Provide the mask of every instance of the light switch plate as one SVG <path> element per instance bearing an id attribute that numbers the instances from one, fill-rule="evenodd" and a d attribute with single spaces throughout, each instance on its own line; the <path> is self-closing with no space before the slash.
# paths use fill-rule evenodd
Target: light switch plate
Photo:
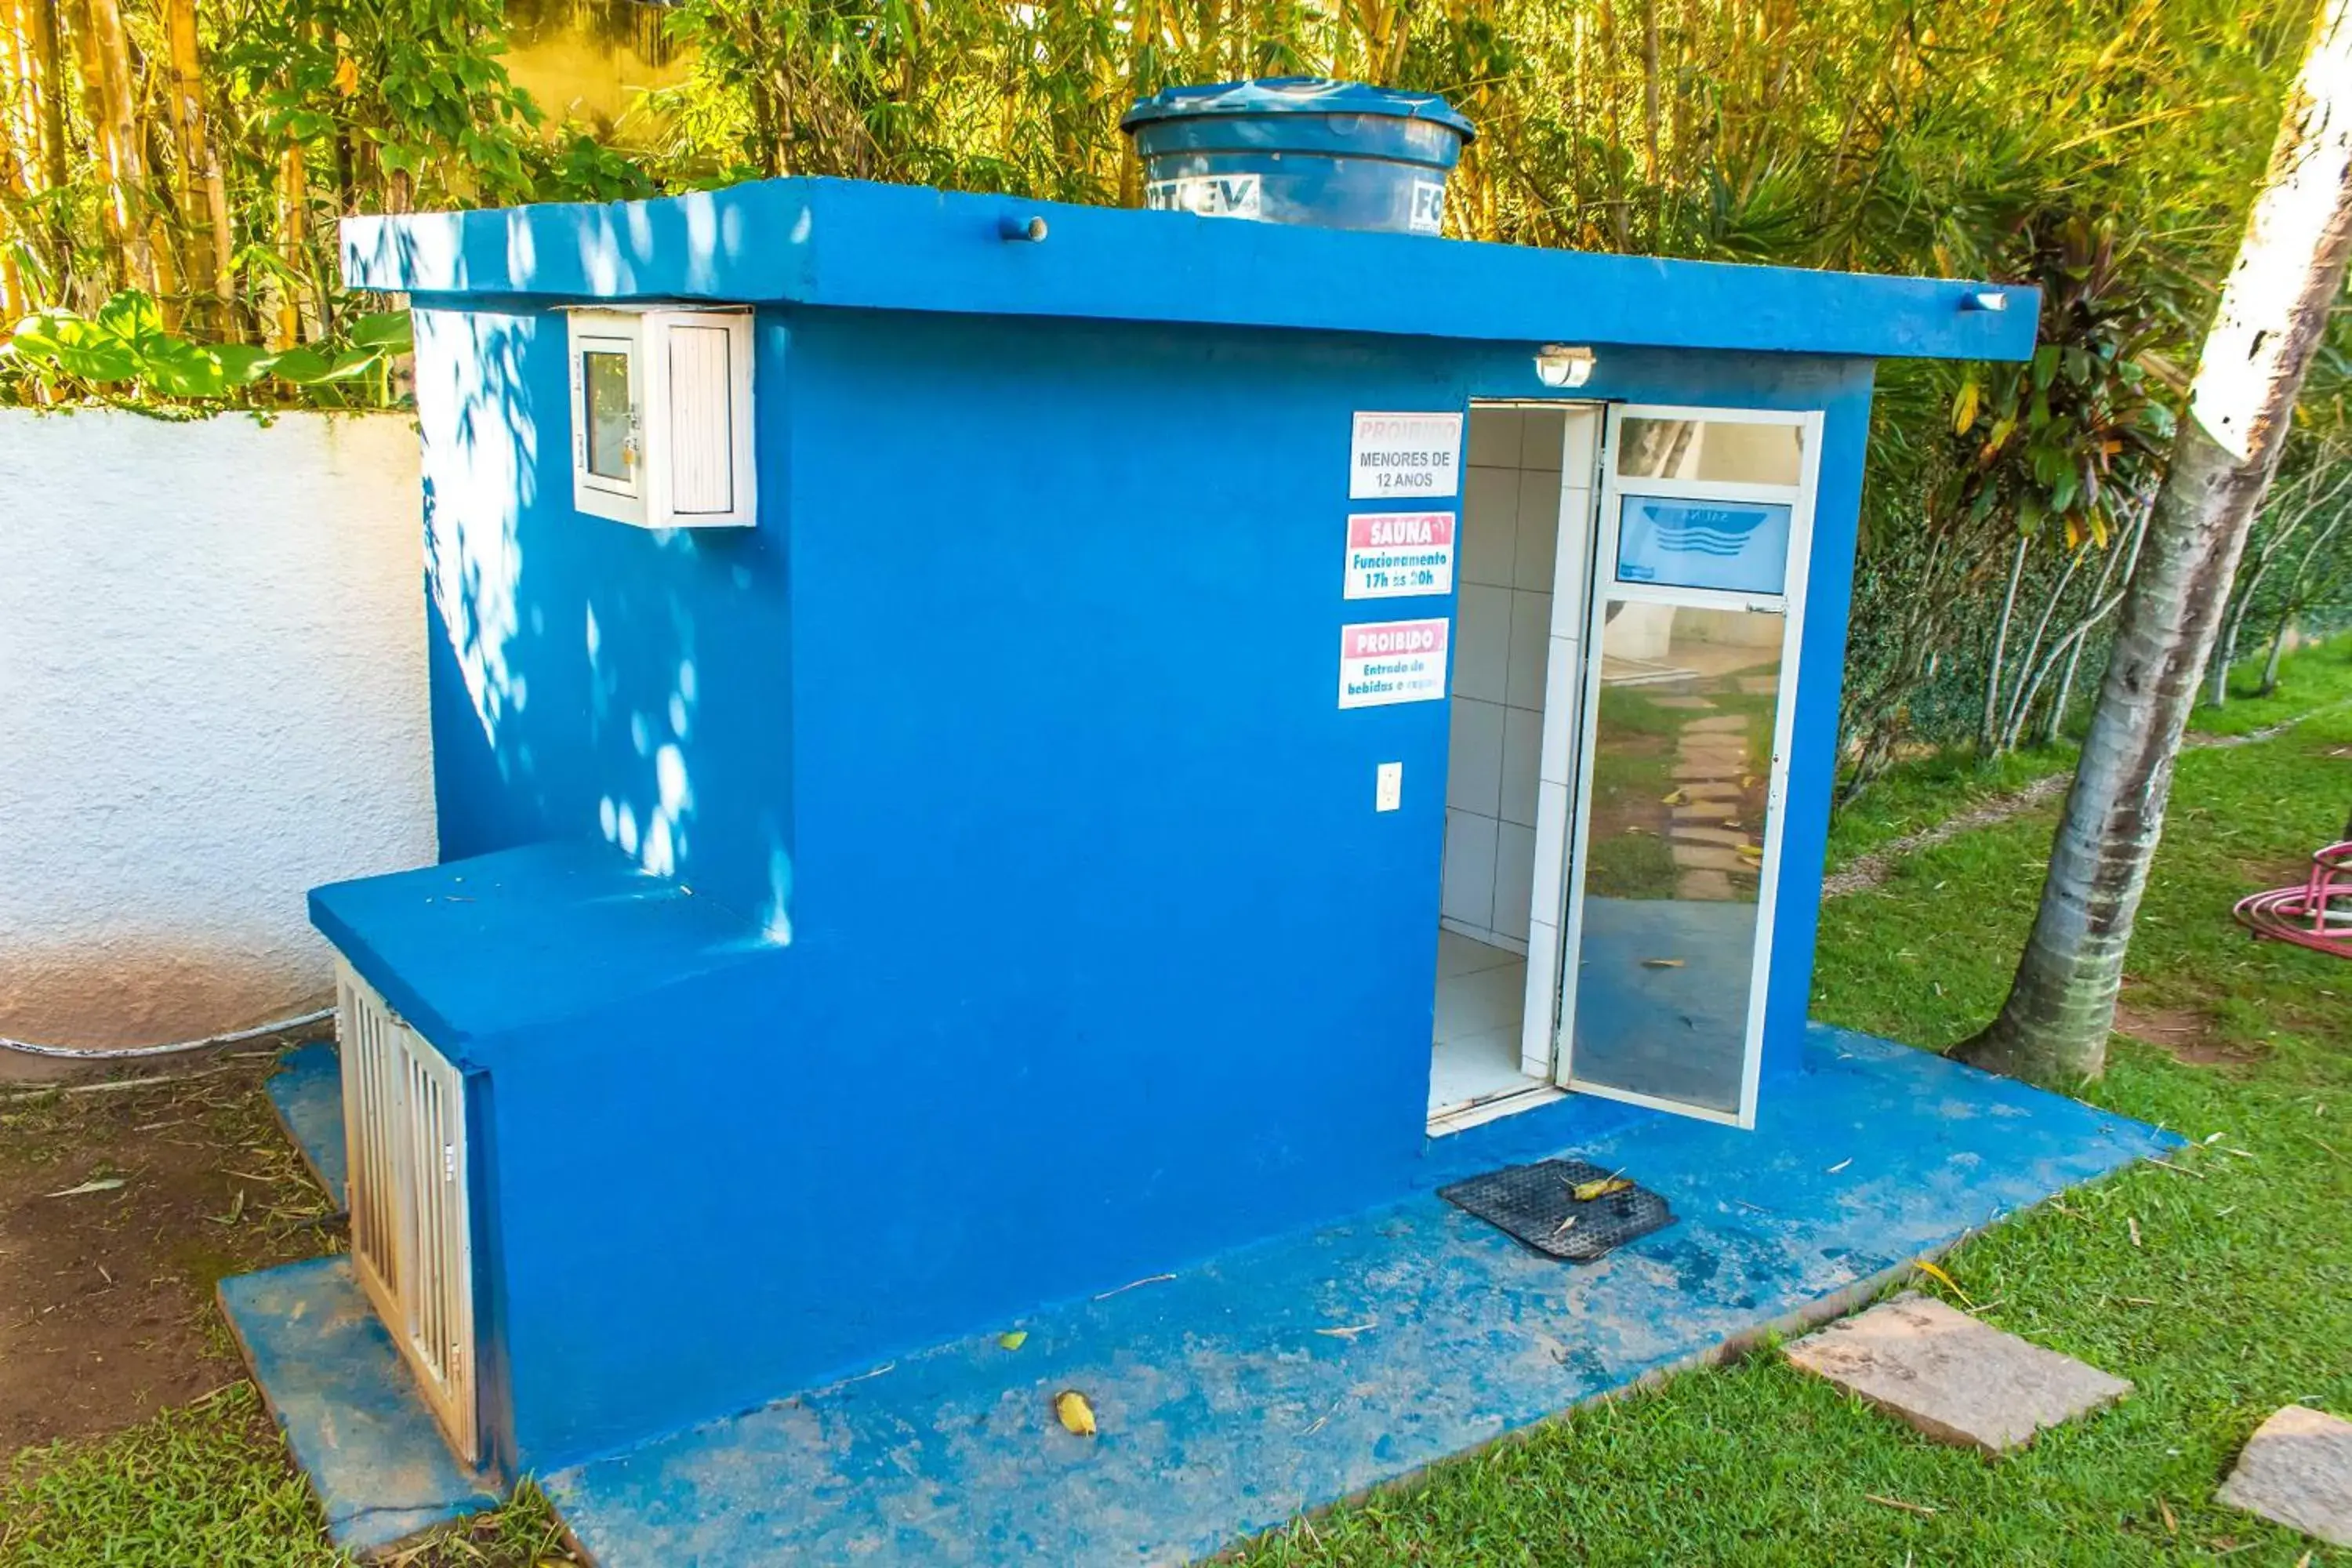
<path id="1" fill-rule="evenodd" d="M 1402 762 L 1378 763 L 1376 777 L 1376 810 L 1382 813 L 1400 809 L 1402 795 Z"/>

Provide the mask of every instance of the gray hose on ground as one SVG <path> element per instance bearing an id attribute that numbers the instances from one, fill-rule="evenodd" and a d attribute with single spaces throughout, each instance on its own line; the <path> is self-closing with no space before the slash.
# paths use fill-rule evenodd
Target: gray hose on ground
<path id="1" fill-rule="evenodd" d="M 0 1048 L 45 1058 L 80 1061 L 105 1061 L 136 1059 L 184 1053 L 212 1047 L 229 1045 L 326 1020 L 333 1016 L 336 1009 L 330 1007 L 226 1034 L 191 1040 L 142 1047 L 110 1048 L 47 1046 L 0 1037 Z"/>

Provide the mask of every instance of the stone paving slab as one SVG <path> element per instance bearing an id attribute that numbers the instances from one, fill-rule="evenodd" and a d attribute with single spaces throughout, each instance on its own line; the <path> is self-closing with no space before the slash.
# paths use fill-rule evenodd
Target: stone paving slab
<path id="1" fill-rule="evenodd" d="M 2215 1495 L 2220 1502 L 2288 1526 L 2336 1546 L 2352 1547 L 2352 1422 L 2298 1404 L 2284 1407 L 2266 1420 L 2249 1440 L 2233 1472 Z"/>
<path id="2" fill-rule="evenodd" d="M 2114 1403 L 2130 1391 L 2130 1383 L 1990 1326 L 1938 1300 L 1907 1292 L 1853 1318 L 1844 1320 L 1789 1347 L 1789 1360 L 1888 1412 L 1931 1437 L 1997 1456 L 2024 1447 L 2041 1431 Z"/>

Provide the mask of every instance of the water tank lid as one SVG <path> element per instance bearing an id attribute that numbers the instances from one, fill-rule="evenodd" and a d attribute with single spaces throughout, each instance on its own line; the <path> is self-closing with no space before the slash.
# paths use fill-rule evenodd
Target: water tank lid
<path id="1" fill-rule="evenodd" d="M 1412 92 L 1330 79 L 1287 77 L 1169 88 L 1137 102 L 1120 121 L 1121 130 L 1130 132 L 1143 124 L 1171 120 L 1293 113 L 1370 116 L 1433 121 L 1454 131 L 1466 143 L 1476 134 L 1471 121 L 1437 94 Z"/>

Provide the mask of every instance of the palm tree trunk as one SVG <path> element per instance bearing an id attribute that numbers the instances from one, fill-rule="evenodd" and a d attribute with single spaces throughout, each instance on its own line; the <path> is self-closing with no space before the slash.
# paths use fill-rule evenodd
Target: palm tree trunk
<path id="1" fill-rule="evenodd" d="M 2322 0 L 2305 59 L 2202 353 L 2149 529 L 2147 551 L 2127 588 L 2113 653 L 2056 835 L 2039 909 L 2007 1001 L 1989 1029 L 1955 1053 L 1975 1064 L 2053 1084 L 2071 1084 L 2102 1073 L 2126 948 L 2161 829 L 2179 742 L 2251 523 L 2274 470 L 2303 380 L 2340 289 L 2352 240 L 2352 0 Z"/>

